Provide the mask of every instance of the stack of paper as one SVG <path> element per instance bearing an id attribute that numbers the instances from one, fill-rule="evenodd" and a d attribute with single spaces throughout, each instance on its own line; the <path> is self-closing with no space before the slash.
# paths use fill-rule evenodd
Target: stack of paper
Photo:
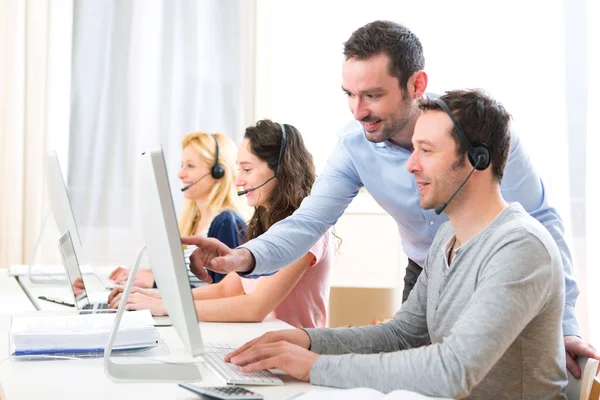
<path id="1" fill-rule="evenodd" d="M 103 351 L 108 341 L 108 336 L 115 319 L 116 313 L 102 313 L 81 315 L 75 314 L 53 316 L 43 315 L 39 316 L 33 315 L 13 317 L 10 333 L 10 338 L 15 355 L 25 355 L 86 352 Z M 156 345 L 159 339 L 159 335 L 149 310 L 131 311 L 124 313 L 119 328 L 114 345 L 115 350 L 143 348 Z"/>

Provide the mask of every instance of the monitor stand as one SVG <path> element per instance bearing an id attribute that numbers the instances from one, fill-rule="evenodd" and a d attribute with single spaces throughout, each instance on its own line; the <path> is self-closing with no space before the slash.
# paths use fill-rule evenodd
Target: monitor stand
<path id="1" fill-rule="evenodd" d="M 135 363 L 114 363 L 110 357 L 123 313 L 124 313 L 128 298 L 131 291 L 136 273 L 142 256 L 145 251 L 145 246 L 140 252 L 134 267 L 131 271 L 124 290 L 123 295 L 116 314 L 115 320 L 110 332 L 108 343 L 104 351 L 104 369 L 107 376 L 114 382 L 195 382 L 203 380 L 197 365 L 189 363 L 149 363 L 145 364 Z"/>

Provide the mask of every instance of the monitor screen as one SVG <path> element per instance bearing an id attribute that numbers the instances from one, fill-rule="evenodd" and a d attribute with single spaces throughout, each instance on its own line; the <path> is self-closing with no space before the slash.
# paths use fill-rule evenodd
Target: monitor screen
<path id="1" fill-rule="evenodd" d="M 89 300 L 82 276 L 78 260 L 69 231 L 68 231 L 59 239 L 59 247 L 64 266 L 71 286 L 76 307 L 81 310 L 90 303 Z"/>

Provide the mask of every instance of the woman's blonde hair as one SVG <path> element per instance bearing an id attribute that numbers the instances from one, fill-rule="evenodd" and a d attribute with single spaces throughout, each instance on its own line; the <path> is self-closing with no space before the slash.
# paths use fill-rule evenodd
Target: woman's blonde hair
<path id="1" fill-rule="evenodd" d="M 219 213 L 225 210 L 232 210 L 243 216 L 241 202 L 236 192 L 235 182 L 237 169 L 236 164 L 237 148 L 233 141 L 223 134 L 215 132 L 214 136 L 217 140 L 219 149 L 219 164 L 223 167 L 224 173 L 222 177 L 216 181 L 208 197 L 208 207 L 211 213 Z M 201 159 L 210 169 L 214 165 L 216 157 L 216 144 L 213 135 L 203 132 L 194 132 L 185 136 L 182 141 L 182 150 L 189 146 L 199 155 Z M 179 228 L 182 236 L 190 236 L 195 235 L 202 216 L 198 207 L 194 200 L 185 199 L 179 222 Z"/>

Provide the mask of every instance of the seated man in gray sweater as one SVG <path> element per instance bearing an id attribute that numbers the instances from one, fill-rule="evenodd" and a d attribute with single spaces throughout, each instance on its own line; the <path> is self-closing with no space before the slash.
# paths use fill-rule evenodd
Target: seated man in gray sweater
<path id="1" fill-rule="evenodd" d="M 293 330 L 270 332 L 246 344 L 226 357 L 226 361 L 244 366 L 243 371 L 278 368 L 297 378 L 314 384 L 344 388 L 369 387 L 385 392 L 402 388 L 432 396 L 480 399 L 565 399 L 563 392 L 567 382 L 561 322 L 564 305 L 564 280 L 559 251 L 549 232 L 517 203 L 508 205 L 502 198 L 499 187 L 510 146 L 509 115 L 502 106 L 480 90 L 451 91 L 437 100 L 423 99 L 412 142 L 414 149 L 407 165 L 419 190 L 421 207 L 447 213 L 449 220 L 438 232 L 428 253 L 424 269 L 408 299 L 389 323 L 353 328 Z"/>

